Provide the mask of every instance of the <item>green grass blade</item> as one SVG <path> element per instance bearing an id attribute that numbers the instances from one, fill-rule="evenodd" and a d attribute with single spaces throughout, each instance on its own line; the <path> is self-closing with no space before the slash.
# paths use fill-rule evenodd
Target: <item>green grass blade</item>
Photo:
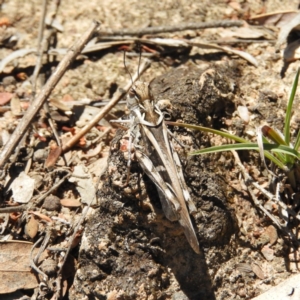
<path id="1" fill-rule="evenodd" d="M 279 153 L 286 153 L 292 156 L 296 156 L 299 160 L 300 156 L 299 153 L 289 147 L 282 145 L 278 145 L 266 143 L 263 144 L 265 150 L 264 152 L 264 156 L 273 162 L 280 168 L 285 171 L 289 170 L 288 169 L 287 165 L 283 162 L 275 157 L 272 153 L 271 153 L 267 151 L 271 151 Z M 259 147 L 258 144 L 254 143 L 242 143 L 238 144 L 231 144 L 227 145 L 215 146 L 203 149 L 200 149 L 193 152 L 190 152 L 189 155 L 194 155 L 214 153 L 218 152 L 235 150 L 239 151 L 240 150 L 247 150 L 245 151 L 254 150 L 259 151 Z"/>
<path id="2" fill-rule="evenodd" d="M 292 111 L 292 107 L 296 92 L 299 78 L 300 69 L 298 67 L 298 70 L 294 80 L 291 92 L 288 103 L 286 113 L 285 123 L 284 128 L 284 132 L 285 140 L 288 146 L 290 143 L 290 123 Z"/>
<path id="3" fill-rule="evenodd" d="M 281 153 L 278 153 L 277 151 L 276 156 L 279 160 L 285 164 L 286 164 L 286 155 Z M 263 135 L 262 137 L 263 143 L 270 144 L 270 143 Z"/>
<path id="4" fill-rule="evenodd" d="M 215 146 L 194 151 L 194 152 L 189 153 L 189 155 L 195 155 L 200 154 L 217 152 L 235 150 L 254 150 L 259 151 L 259 147 L 257 143 L 241 143 L 237 144 L 232 144 L 217 146 Z M 290 155 L 299 159 L 300 159 L 300 154 L 295 150 L 287 146 L 274 144 L 264 143 L 263 146 L 265 151 L 271 151 L 277 153 L 282 153 Z"/>
<path id="5" fill-rule="evenodd" d="M 295 150 L 298 151 L 300 144 L 300 131 L 299 129 L 296 140 L 294 147 Z"/>
<path id="6" fill-rule="evenodd" d="M 239 137 L 235 135 L 230 134 L 226 132 L 213 129 L 201 126 L 183 123 L 172 122 L 170 121 L 166 121 L 166 124 L 169 125 L 183 127 L 200 131 L 212 133 L 235 141 L 239 143 L 249 143 L 249 141 L 245 139 Z"/>

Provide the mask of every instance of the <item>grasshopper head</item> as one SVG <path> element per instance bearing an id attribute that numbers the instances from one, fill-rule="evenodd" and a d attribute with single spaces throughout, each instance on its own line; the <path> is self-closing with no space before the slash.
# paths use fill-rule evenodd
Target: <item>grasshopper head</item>
<path id="1" fill-rule="evenodd" d="M 134 85 L 129 93 L 134 93 L 135 97 L 137 98 L 139 103 L 142 104 L 145 100 L 149 100 L 150 99 L 149 92 L 149 84 L 145 82 L 137 81 Z"/>
<path id="2" fill-rule="evenodd" d="M 149 99 L 149 86 L 147 83 L 138 81 L 139 82 L 136 82 L 130 90 L 128 94 L 127 101 L 127 105 L 129 109 L 131 109 L 137 106 L 142 105 L 144 101 Z"/>

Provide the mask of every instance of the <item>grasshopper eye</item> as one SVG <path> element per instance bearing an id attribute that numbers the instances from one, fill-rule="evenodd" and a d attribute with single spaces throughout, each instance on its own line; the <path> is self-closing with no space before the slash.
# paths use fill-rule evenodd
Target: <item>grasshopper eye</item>
<path id="1" fill-rule="evenodd" d="M 131 88 L 128 93 L 128 94 L 131 98 L 135 97 L 136 94 L 133 88 Z"/>
<path id="2" fill-rule="evenodd" d="M 137 101 L 141 101 L 141 97 L 136 91 L 133 87 L 131 90 L 130 88 L 129 95 L 129 96 L 133 98 L 134 97 Z"/>

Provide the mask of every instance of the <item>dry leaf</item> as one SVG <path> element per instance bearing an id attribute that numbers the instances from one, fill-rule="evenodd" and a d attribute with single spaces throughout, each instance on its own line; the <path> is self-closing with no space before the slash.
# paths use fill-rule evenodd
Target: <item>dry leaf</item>
<path id="1" fill-rule="evenodd" d="M 244 39 L 258 39 L 263 38 L 268 39 L 270 36 L 269 32 L 267 31 L 263 28 L 256 28 L 249 26 L 251 27 L 242 27 L 235 29 L 237 30 L 232 31 L 232 36 L 237 38 Z"/>
<path id="2" fill-rule="evenodd" d="M 246 263 L 239 263 L 236 265 L 236 269 L 240 272 L 244 273 L 248 273 L 252 272 L 252 268 L 251 268 L 250 264 Z"/>
<path id="3" fill-rule="evenodd" d="M 0 105 L 3 105 L 7 103 L 12 99 L 13 95 L 12 93 L 5 92 L 1 92 L 0 95 Z"/>
<path id="4" fill-rule="evenodd" d="M 35 274 L 31 271 L 30 264 L 30 252 L 33 245 L 32 243 L 11 241 L 12 242 L 0 242 L 0 294 L 10 293 L 20 289 L 32 289 L 38 286 L 38 284 Z M 35 254 L 39 251 L 36 248 L 34 252 Z M 43 256 L 39 259 L 42 260 Z"/>
<path id="5" fill-rule="evenodd" d="M 58 159 L 61 154 L 62 150 L 61 147 L 59 147 L 55 141 L 51 141 L 50 144 L 50 151 L 48 156 L 45 162 L 45 168 L 49 168 L 54 166 Z"/>
<path id="6" fill-rule="evenodd" d="M 25 234 L 31 238 L 33 239 L 36 235 L 38 231 L 39 227 L 39 222 L 32 216 L 28 221 L 26 225 L 25 226 Z"/>
<path id="7" fill-rule="evenodd" d="M 76 188 L 78 191 L 81 197 L 81 202 L 87 204 L 88 204 L 92 201 L 94 201 L 90 204 L 94 205 L 98 202 L 96 202 L 96 198 L 95 196 L 96 190 L 93 183 L 92 177 L 88 170 L 85 166 L 81 165 L 77 165 L 74 169 L 72 176 L 69 180 L 71 182 L 76 183 Z"/>
<path id="8" fill-rule="evenodd" d="M 30 213 L 38 217 L 43 220 L 51 223 L 52 221 L 52 219 L 45 215 L 41 213 L 33 211 L 29 211 L 28 213 Z"/>
<path id="9" fill-rule="evenodd" d="M 252 270 L 256 275 L 259 278 L 263 280 L 265 277 L 263 272 L 259 265 L 255 263 L 253 263 L 251 264 Z"/>
<path id="10" fill-rule="evenodd" d="M 298 13 L 292 18 L 283 26 L 282 26 L 280 31 L 278 37 L 275 47 L 277 49 L 279 49 L 282 44 L 286 42 L 288 36 L 292 30 L 299 30 L 300 20 L 300 14 Z"/>
<path id="11" fill-rule="evenodd" d="M 11 188 L 13 195 L 14 201 L 18 202 L 19 203 L 28 203 L 33 195 L 34 189 L 35 180 L 28 176 L 25 172 L 21 172 L 17 178 L 13 181 L 9 189 L 10 190 Z"/>
<path id="12" fill-rule="evenodd" d="M 249 19 L 249 22 L 254 23 L 260 25 L 275 25 L 279 27 L 283 26 L 293 18 L 298 12 L 296 11 L 280 11 L 278 12 L 274 12 L 255 16 Z"/>
<path id="13" fill-rule="evenodd" d="M 73 199 L 63 199 L 61 200 L 60 201 L 61 205 L 67 207 L 79 207 L 81 206 L 81 202 L 77 200 Z"/>

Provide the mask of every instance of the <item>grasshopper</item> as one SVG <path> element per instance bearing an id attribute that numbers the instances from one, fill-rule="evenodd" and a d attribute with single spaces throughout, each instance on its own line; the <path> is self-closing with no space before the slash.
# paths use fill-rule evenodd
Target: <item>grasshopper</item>
<path id="1" fill-rule="evenodd" d="M 192 214 L 196 212 L 196 208 L 189 194 L 183 175 L 182 168 L 179 157 L 174 148 L 169 136 L 168 130 L 165 123 L 163 114 L 154 102 L 147 83 L 138 81 L 133 85 L 128 94 L 127 99 L 127 105 L 130 112 L 131 123 L 130 128 L 131 135 L 129 151 L 132 143 L 135 150 L 135 154 L 138 161 L 143 170 L 156 186 L 158 191 L 163 210 L 166 217 L 171 221 L 178 221 L 183 228 L 186 237 L 193 250 L 197 253 L 200 253 L 198 241 L 188 212 Z M 128 167 L 130 167 L 130 158 L 128 162 Z"/>

